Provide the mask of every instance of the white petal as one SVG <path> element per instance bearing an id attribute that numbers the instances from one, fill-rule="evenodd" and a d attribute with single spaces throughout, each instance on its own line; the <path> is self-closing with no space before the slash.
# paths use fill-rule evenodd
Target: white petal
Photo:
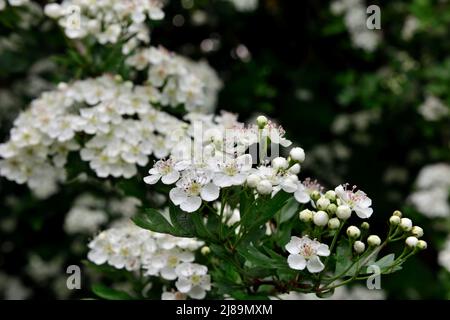
<path id="1" fill-rule="evenodd" d="M 200 197 L 196 196 L 192 197 L 187 197 L 185 201 L 181 203 L 180 208 L 184 211 L 189 212 L 193 212 L 199 209 L 201 205 L 202 201 Z"/>
<path id="2" fill-rule="evenodd" d="M 214 184 L 213 183 L 209 183 L 203 187 L 201 191 L 201 198 L 206 201 L 212 201 L 216 200 L 219 196 L 220 192 L 220 188 Z"/>
<path id="3" fill-rule="evenodd" d="M 179 205 L 186 200 L 187 197 L 185 192 L 182 189 L 178 188 L 173 188 L 175 189 L 171 189 L 169 193 L 169 196 L 171 200 L 175 205 Z"/>
<path id="4" fill-rule="evenodd" d="M 286 244 L 285 249 L 291 254 L 298 254 L 300 251 L 301 239 L 295 236 L 292 236 L 290 241 Z"/>
<path id="5" fill-rule="evenodd" d="M 194 299 L 204 299 L 206 295 L 206 293 L 204 289 L 199 286 L 195 286 L 186 294 L 190 297 Z"/>
<path id="6" fill-rule="evenodd" d="M 315 257 L 310 258 L 307 263 L 307 267 L 308 271 L 312 273 L 316 273 L 320 272 L 324 269 L 324 265 L 323 264 L 320 260 L 318 256 L 313 256 Z"/>
<path id="7" fill-rule="evenodd" d="M 324 244 L 320 244 L 317 249 L 317 254 L 320 256 L 328 256 L 330 255 L 330 251 L 328 245 Z"/>
<path id="8" fill-rule="evenodd" d="M 354 209 L 356 213 L 358 216 L 359 217 L 363 219 L 369 218 L 372 214 L 373 213 L 373 209 L 371 208 L 367 208 L 355 207 Z"/>
<path id="9" fill-rule="evenodd" d="M 171 268 L 166 266 L 160 270 L 161 276 L 163 278 L 167 280 L 175 280 L 177 277 L 176 273 L 174 268 Z"/>
<path id="10" fill-rule="evenodd" d="M 180 175 L 178 171 L 171 171 L 170 173 L 163 176 L 162 177 L 162 182 L 165 184 L 172 184 L 176 182 L 179 179 Z"/>
<path id="11" fill-rule="evenodd" d="M 221 173 L 216 173 L 213 179 L 214 184 L 220 187 L 228 187 L 232 185 L 232 179 L 228 175 Z"/>
<path id="12" fill-rule="evenodd" d="M 162 175 L 156 174 L 152 175 L 151 175 L 144 177 L 144 182 L 148 184 L 153 184 L 157 183 L 161 176 Z"/>
<path id="13" fill-rule="evenodd" d="M 304 257 L 300 255 L 296 254 L 291 254 L 290 256 L 289 254 L 288 261 L 287 259 L 290 268 L 297 270 L 302 270 L 304 269 L 306 265 L 306 261 Z"/>
<path id="14" fill-rule="evenodd" d="M 300 203 L 306 203 L 310 201 L 310 196 L 304 191 L 300 189 L 298 189 L 294 194 L 295 199 Z"/>
<path id="15" fill-rule="evenodd" d="M 189 292 L 192 286 L 192 285 L 188 279 L 180 277 L 176 282 L 175 284 L 177 288 L 180 292 L 185 293 Z"/>

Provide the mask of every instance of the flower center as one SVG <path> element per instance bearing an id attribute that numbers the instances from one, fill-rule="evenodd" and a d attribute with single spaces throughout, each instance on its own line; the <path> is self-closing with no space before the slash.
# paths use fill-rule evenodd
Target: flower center
<path id="1" fill-rule="evenodd" d="M 168 265 L 173 268 L 177 266 L 178 262 L 178 258 L 175 256 L 170 256 L 168 259 Z"/>
<path id="2" fill-rule="evenodd" d="M 193 275 L 191 278 L 191 281 L 193 285 L 198 285 L 201 281 L 201 276 L 197 275 Z"/>
<path id="3" fill-rule="evenodd" d="M 201 190 L 201 184 L 197 182 L 193 182 L 187 187 L 186 192 L 191 196 L 198 196 L 200 194 Z"/>

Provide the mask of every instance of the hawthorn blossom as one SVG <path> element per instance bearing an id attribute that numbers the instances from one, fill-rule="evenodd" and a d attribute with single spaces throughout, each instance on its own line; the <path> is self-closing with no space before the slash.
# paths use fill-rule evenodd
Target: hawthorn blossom
<path id="1" fill-rule="evenodd" d="M 303 182 L 299 182 L 297 186 L 297 190 L 294 192 L 294 196 L 296 200 L 300 203 L 307 203 L 312 200 L 311 199 L 311 195 L 313 192 L 317 192 L 321 195 L 323 188 L 317 181 L 318 180 L 311 180 L 310 178 L 306 178 Z"/>
<path id="2" fill-rule="evenodd" d="M 288 258 L 288 263 L 291 268 L 297 270 L 303 270 L 307 268 L 309 272 L 314 273 L 320 272 L 325 268 L 319 257 L 322 256 L 326 257 L 330 255 L 328 245 L 321 243 L 306 236 L 299 238 L 295 236 L 292 236 L 290 241 L 285 247 L 290 254 Z"/>
<path id="3" fill-rule="evenodd" d="M 217 163 L 218 171 L 214 175 L 213 180 L 214 184 L 220 187 L 228 187 L 234 185 L 242 185 L 245 181 L 247 177 L 248 173 L 251 169 L 252 165 L 252 157 L 247 154 L 238 157 L 234 159 L 229 159 L 222 163 Z"/>
<path id="4" fill-rule="evenodd" d="M 179 205 L 182 210 L 188 212 L 193 212 L 199 209 L 203 200 L 208 202 L 216 200 L 219 196 L 220 190 L 218 186 L 211 182 L 210 173 L 200 170 L 191 170 L 184 173 L 181 179 L 177 182 L 176 187 L 169 192 L 169 197 L 175 205 Z"/>
<path id="5" fill-rule="evenodd" d="M 370 207 L 372 203 L 371 199 L 361 190 L 355 191 L 356 187 L 354 186 L 351 190 L 347 189 L 347 185 L 340 185 L 334 189 L 341 202 L 341 205 L 346 205 L 357 214 L 360 218 L 364 219 L 369 218 L 372 214 L 374 210 Z"/>
<path id="6" fill-rule="evenodd" d="M 207 273 L 208 271 L 208 267 L 202 265 L 191 263 L 182 263 L 176 268 L 176 272 L 178 276 L 178 279 L 175 284 L 177 288 L 181 293 L 185 293 L 190 297 L 196 299 L 204 299 L 207 290 L 208 292 L 211 288 L 210 277 Z"/>
<path id="7" fill-rule="evenodd" d="M 180 177 L 180 171 L 186 167 L 186 162 L 176 162 L 170 158 L 166 160 L 161 160 L 157 161 L 154 165 L 149 171 L 149 176 L 144 177 L 144 182 L 148 184 L 153 184 L 157 183 L 160 179 L 165 184 L 172 184 L 176 182 Z"/>

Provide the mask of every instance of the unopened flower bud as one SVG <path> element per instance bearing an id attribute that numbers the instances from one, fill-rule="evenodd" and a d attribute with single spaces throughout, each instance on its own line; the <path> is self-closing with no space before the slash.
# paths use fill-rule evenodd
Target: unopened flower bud
<path id="1" fill-rule="evenodd" d="M 361 241 L 355 241 L 354 245 L 353 246 L 354 249 L 356 253 L 360 254 L 361 253 L 365 251 L 365 244 Z"/>
<path id="2" fill-rule="evenodd" d="M 302 163 L 305 159 L 305 153 L 303 149 L 299 147 L 294 147 L 296 148 L 292 148 L 290 152 L 290 156 L 292 160 Z"/>
<path id="3" fill-rule="evenodd" d="M 317 201 L 321 196 L 320 192 L 316 190 L 312 192 L 311 191 L 310 197 L 313 201 Z"/>
<path id="4" fill-rule="evenodd" d="M 277 157 L 272 160 L 272 167 L 275 169 L 283 169 L 283 170 L 288 168 L 288 162 L 285 158 L 281 157 Z"/>
<path id="5" fill-rule="evenodd" d="M 340 220 L 337 218 L 333 218 L 328 221 L 328 227 L 331 229 L 335 229 L 339 228 L 340 224 Z"/>
<path id="6" fill-rule="evenodd" d="M 262 129 L 267 125 L 268 121 L 267 117 L 266 117 L 262 115 L 257 117 L 256 122 L 259 128 Z"/>
<path id="7" fill-rule="evenodd" d="M 355 239 L 359 237 L 361 233 L 359 229 L 355 226 L 351 226 L 349 227 L 348 227 L 346 232 L 349 237 Z"/>
<path id="8" fill-rule="evenodd" d="M 371 246 L 379 246 L 381 244 L 381 240 L 379 236 L 375 235 L 370 235 L 367 239 L 368 244 Z"/>
<path id="9" fill-rule="evenodd" d="M 389 221 L 391 225 L 395 226 L 399 224 L 400 224 L 401 218 L 399 216 L 395 215 L 394 215 L 390 217 Z"/>
<path id="10" fill-rule="evenodd" d="M 412 228 L 412 220 L 408 218 L 402 218 L 400 222 L 400 227 L 405 231 L 410 231 Z"/>
<path id="11" fill-rule="evenodd" d="M 336 195 L 335 191 L 331 190 L 330 190 L 326 192 L 325 195 L 326 198 L 333 202 L 334 201 L 336 200 Z"/>
<path id="12" fill-rule="evenodd" d="M 209 247 L 207 246 L 205 246 L 201 248 L 201 254 L 204 255 L 208 255 L 211 251 Z"/>
<path id="13" fill-rule="evenodd" d="M 361 225 L 361 229 L 366 230 L 367 230 L 371 227 L 370 226 L 368 222 L 363 222 Z"/>
<path id="14" fill-rule="evenodd" d="M 272 185 L 268 180 L 261 180 L 257 185 L 257 190 L 259 194 L 266 195 L 271 194 L 272 190 L 273 190 Z"/>
<path id="15" fill-rule="evenodd" d="M 349 218 L 350 218 L 351 214 L 351 210 L 349 206 L 345 205 L 341 205 L 337 207 L 337 209 L 336 214 L 338 218 L 345 220 Z"/>
<path id="16" fill-rule="evenodd" d="M 333 203 L 331 203 L 327 208 L 327 212 L 328 212 L 333 215 L 334 214 L 335 214 L 337 210 L 337 206 Z"/>
<path id="17" fill-rule="evenodd" d="M 393 212 L 393 216 L 398 216 L 400 219 L 402 216 L 402 215 L 401 211 L 397 210 Z"/>
<path id="18" fill-rule="evenodd" d="M 313 216 L 313 220 L 315 225 L 323 227 L 324 226 L 328 224 L 329 218 L 327 213 L 323 211 L 316 211 Z"/>
<path id="19" fill-rule="evenodd" d="M 412 235 L 418 238 L 422 237 L 424 233 L 422 228 L 418 226 L 413 226 L 413 227 L 411 231 Z"/>
<path id="20" fill-rule="evenodd" d="M 313 220 L 313 213 L 312 211 L 308 209 L 303 209 L 305 210 L 300 211 L 299 215 L 299 219 L 304 222 L 309 222 Z"/>
<path id="21" fill-rule="evenodd" d="M 261 179 L 258 175 L 254 174 L 250 174 L 247 178 L 247 185 L 252 188 L 256 188 L 258 184 L 261 180 Z"/>
<path id="22" fill-rule="evenodd" d="M 417 248 L 421 250 L 425 250 L 427 247 L 427 242 L 423 240 L 419 240 L 416 246 Z"/>
<path id="23" fill-rule="evenodd" d="M 329 199 L 325 198 L 326 197 L 322 197 L 317 200 L 316 205 L 319 210 L 326 210 L 328 206 L 329 205 L 331 204 Z"/>
<path id="24" fill-rule="evenodd" d="M 409 236 L 411 237 L 406 238 L 405 242 L 408 247 L 411 248 L 415 248 L 418 243 L 419 240 L 415 237 L 413 236 Z"/>
<path id="25" fill-rule="evenodd" d="M 296 175 L 300 173 L 301 168 L 299 164 L 297 163 L 296 163 L 290 167 L 288 171 L 290 172 L 288 173 L 294 174 Z"/>

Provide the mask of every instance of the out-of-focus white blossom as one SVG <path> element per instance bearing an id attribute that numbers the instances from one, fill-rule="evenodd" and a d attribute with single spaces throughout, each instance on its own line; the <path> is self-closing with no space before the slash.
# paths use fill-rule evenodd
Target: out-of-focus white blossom
<path id="1" fill-rule="evenodd" d="M 440 251 L 438 255 L 438 263 L 449 272 L 450 272 L 450 238 L 448 238 L 444 244 L 443 248 Z"/>
<path id="2" fill-rule="evenodd" d="M 432 95 L 428 95 L 423 103 L 419 106 L 418 111 L 426 120 L 431 121 L 436 121 L 446 117 L 449 115 L 450 111 L 449 107 L 444 104 L 440 99 Z"/>
<path id="3" fill-rule="evenodd" d="M 233 4 L 237 11 L 243 12 L 247 12 L 256 10 L 258 8 L 259 0 L 226 0 Z"/>
<path id="4" fill-rule="evenodd" d="M 148 43 L 150 31 L 146 23 L 147 18 L 156 21 L 164 18 L 164 12 L 162 11 L 163 1 L 157 0 L 109 0 L 95 1 L 73 0 L 64 0 L 61 4 L 55 3 L 50 3 L 45 6 L 45 14 L 51 18 L 56 19 L 69 38 L 76 39 L 84 38 L 88 36 L 93 36 L 100 44 L 116 43 L 120 40 L 127 40 L 122 49 L 123 53 L 127 54 L 137 46 L 139 42 Z"/>
<path id="5" fill-rule="evenodd" d="M 429 217 L 445 217 L 450 215 L 450 205 L 448 200 L 450 189 L 450 165 L 443 163 L 434 164 L 426 166 L 420 171 L 416 181 L 417 190 L 410 195 L 408 199 L 416 208 L 420 212 Z"/>
<path id="6" fill-rule="evenodd" d="M 366 27 L 367 16 L 366 11 L 367 6 L 364 0 L 334 0 L 331 5 L 331 10 L 334 15 L 344 15 L 344 22 L 350 34 L 351 41 L 355 47 L 360 48 L 368 52 L 373 52 L 378 46 L 381 40 L 381 36 L 379 30 L 372 30 Z"/>

